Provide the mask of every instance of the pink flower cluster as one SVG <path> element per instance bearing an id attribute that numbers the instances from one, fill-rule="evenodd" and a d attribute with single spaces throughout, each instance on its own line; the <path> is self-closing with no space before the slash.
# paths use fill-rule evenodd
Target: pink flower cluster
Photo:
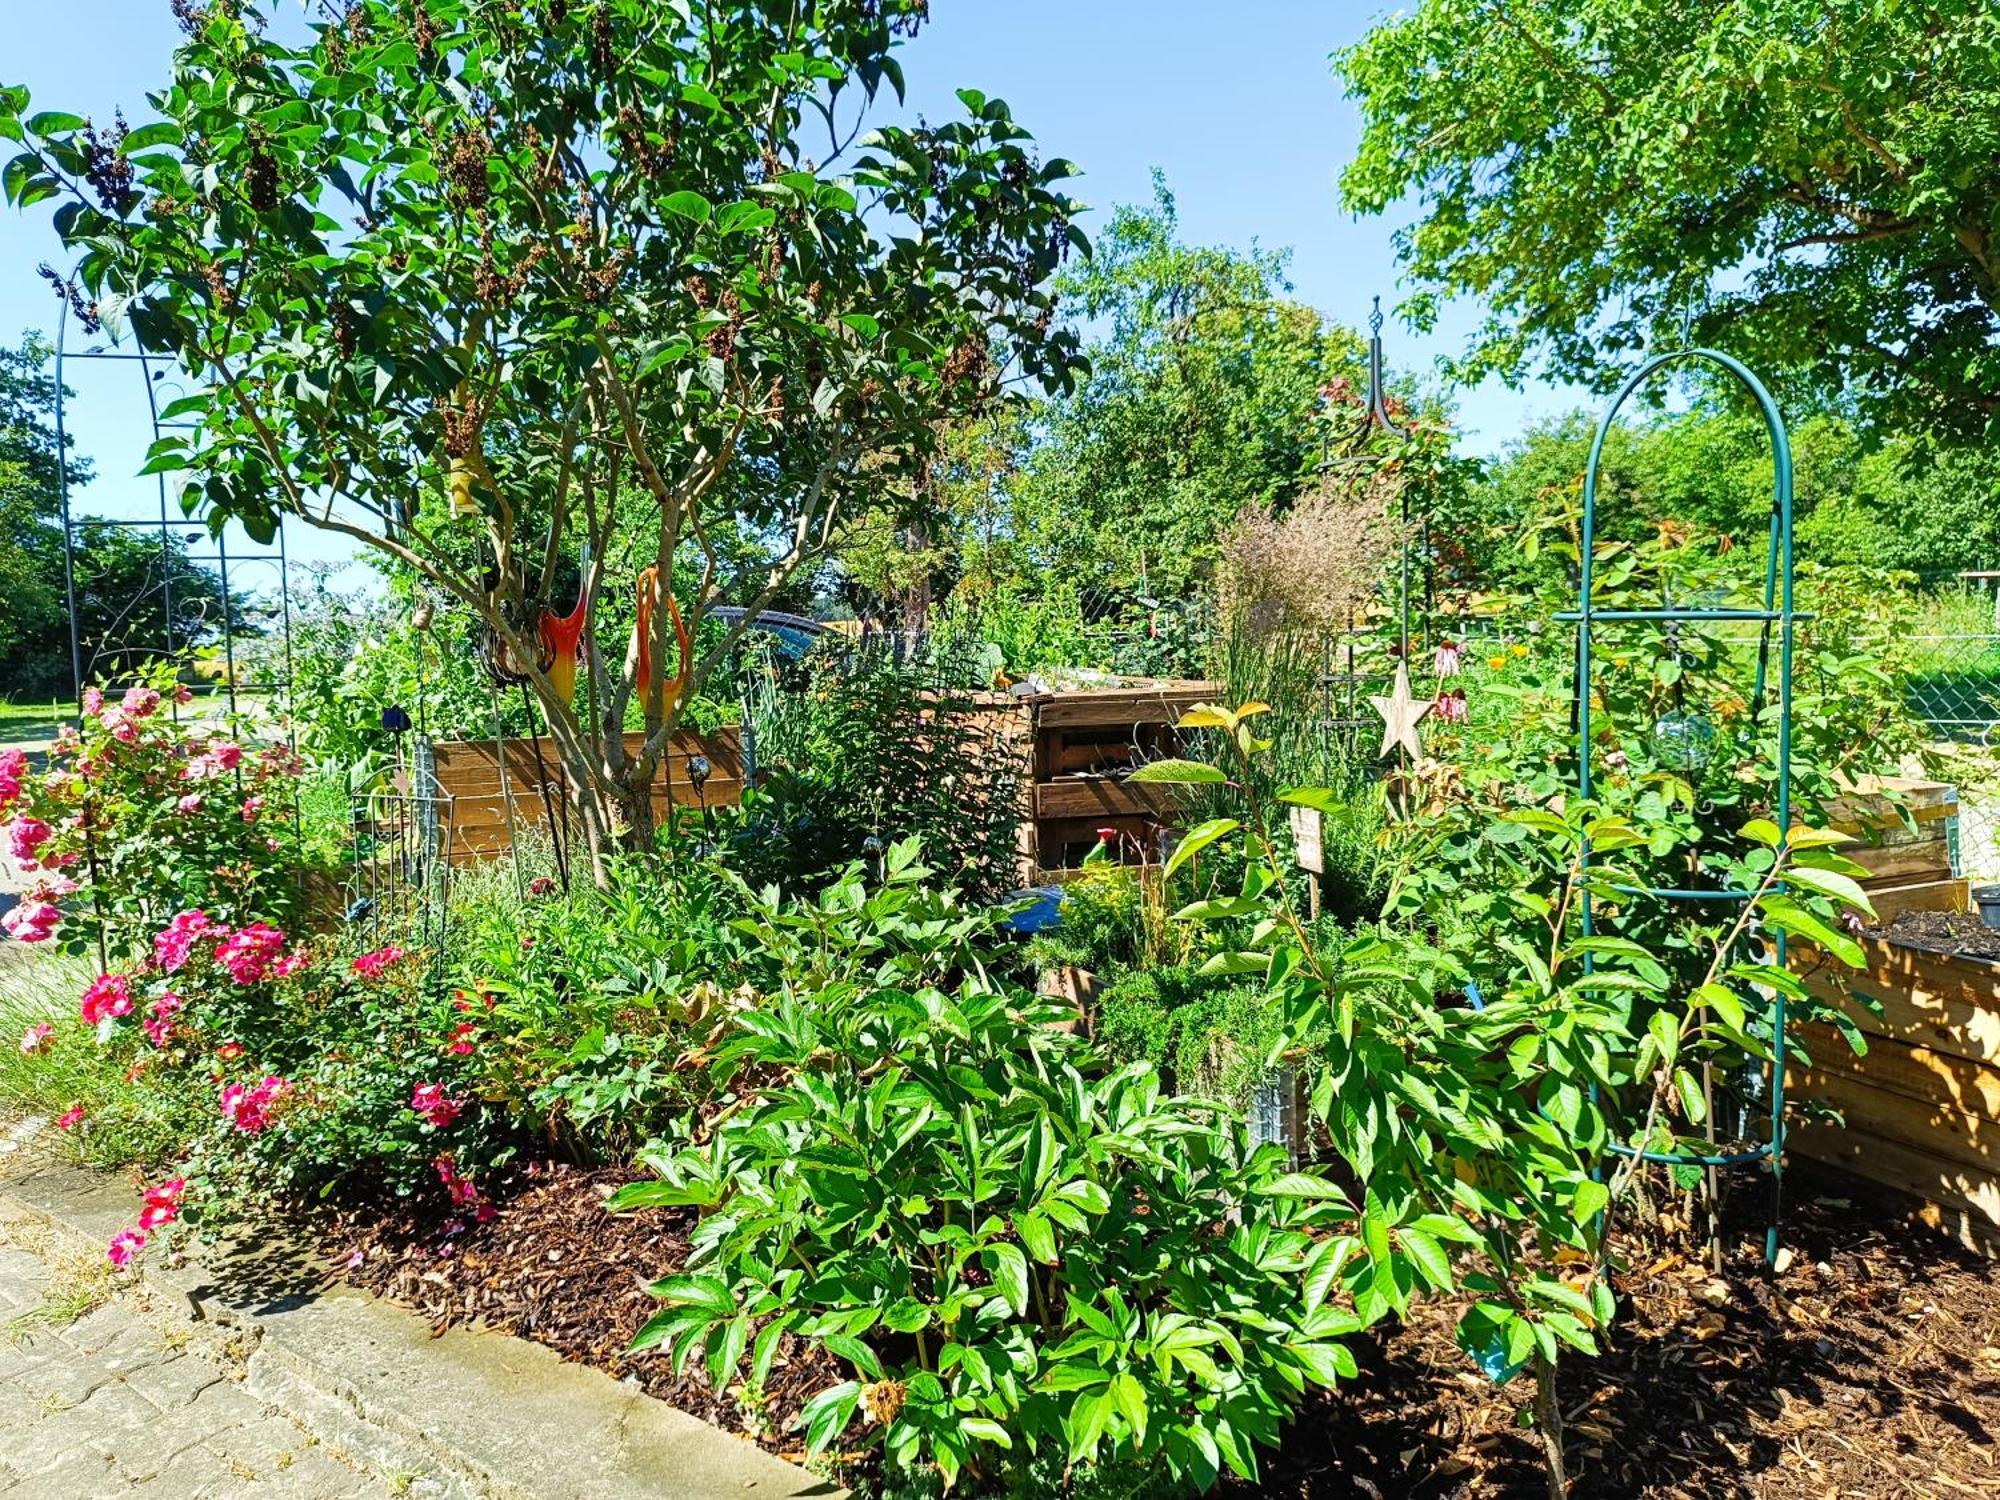
<path id="1" fill-rule="evenodd" d="M 1467 722 L 1469 712 L 1467 696 L 1463 690 L 1453 690 L 1439 693 L 1433 706 L 1436 717 L 1442 724 L 1461 725 Z"/>
<path id="2" fill-rule="evenodd" d="M 84 993 L 81 1003 L 81 1015 L 86 1024 L 97 1026 L 108 1020 L 122 1019 L 132 1013 L 134 1006 L 129 980 L 123 975 L 101 974 Z"/>
<path id="3" fill-rule="evenodd" d="M 259 1133 L 270 1126 L 272 1109 L 289 1093 L 291 1084 L 276 1075 L 267 1075 L 254 1085 L 230 1084 L 222 1090 L 219 1100 L 221 1113 L 235 1129 L 247 1134 Z"/>
<path id="4" fill-rule="evenodd" d="M 217 950 L 217 962 L 228 971 L 233 981 L 239 985 L 255 984 L 271 976 L 287 942 L 284 932 L 259 921 L 225 936 Z M 298 967 L 295 963 L 279 971 L 279 977 L 294 971 Z"/>
<path id="5" fill-rule="evenodd" d="M 107 1245 L 107 1257 L 115 1268 L 124 1269 L 148 1243 L 151 1235 L 177 1221 L 187 1184 L 185 1178 L 175 1178 L 146 1190 L 137 1228 L 122 1230 Z"/>
<path id="6" fill-rule="evenodd" d="M 443 1085 L 436 1083 L 421 1083 L 414 1086 L 410 1108 L 433 1127 L 439 1129 L 448 1128 L 459 1116 L 463 1108 L 460 1102 L 445 1095 Z"/>
<path id="7" fill-rule="evenodd" d="M 473 1211 L 477 1222 L 484 1223 L 496 1216 L 498 1210 L 483 1200 L 472 1178 L 458 1172 L 454 1157 L 447 1152 L 433 1159 L 433 1168 L 447 1191 L 455 1208 Z"/>
<path id="8" fill-rule="evenodd" d="M 25 872 L 40 868 L 40 848 L 54 836 L 54 830 L 46 822 L 31 816 L 24 816 L 14 820 L 7 826 L 8 852 L 18 867 Z"/>
<path id="9" fill-rule="evenodd" d="M 408 953 L 404 948 L 392 944 L 353 959 L 351 967 L 355 974 L 372 981 L 381 979 L 388 969 L 408 958 Z"/>
<path id="10" fill-rule="evenodd" d="M 40 898 L 31 891 L 0 917 L 0 924 L 14 941 L 34 943 L 50 940 L 61 921 L 61 911 L 52 900 Z"/>
<path id="11" fill-rule="evenodd" d="M 54 1026 L 47 1022 L 38 1022 L 27 1027 L 22 1036 L 19 1049 L 23 1055 L 34 1055 L 46 1049 L 54 1033 Z"/>
<path id="12" fill-rule="evenodd" d="M 185 1003 L 181 996 L 169 991 L 154 1001 L 148 1017 L 142 1024 L 149 1039 L 156 1048 L 165 1048 L 173 1030 L 174 1018 L 184 1009 Z"/>
<path id="13" fill-rule="evenodd" d="M 198 781 L 211 779 L 236 770 L 241 764 L 244 755 L 241 747 L 233 742 L 219 741 L 210 744 L 207 749 L 191 757 L 183 768 L 183 779 Z"/>
<path id="14" fill-rule="evenodd" d="M 184 966 L 197 943 L 205 937 L 226 935 L 226 930 L 213 923 L 204 911 L 194 910 L 178 913 L 165 929 L 156 935 L 154 942 L 155 960 L 165 973 L 175 973 Z"/>
<path id="15" fill-rule="evenodd" d="M 26 753 L 18 748 L 0 752 L 0 815 L 4 815 L 13 804 L 20 799 L 23 793 L 23 784 L 29 772 Z"/>

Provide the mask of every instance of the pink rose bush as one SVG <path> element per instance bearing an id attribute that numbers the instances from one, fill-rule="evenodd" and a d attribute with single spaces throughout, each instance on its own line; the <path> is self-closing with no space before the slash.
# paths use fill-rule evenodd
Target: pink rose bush
<path id="1" fill-rule="evenodd" d="M 290 786 L 304 768 L 284 746 L 251 748 L 196 721 L 180 723 L 165 708 L 170 698 L 185 702 L 183 689 L 166 673 L 125 690 L 115 702 L 95 686 L 84 694 L 82 727 L 65 726 L 50 750 L 48 768 L 36 773 L 19 750 L 0 754 L 0 852 L 21 872 L 40 877 L 3 922 L 8 938 L 83 952 L 96 942 L 95 921 L 66 922 L 64 913 L 102 916 L 111 945 L 123 949 L 175 911 L 197 910 L 232 928 L 260 919 L 284 924 L 293 914 L 299 892 L 278 810 L 294 805 Z"/>

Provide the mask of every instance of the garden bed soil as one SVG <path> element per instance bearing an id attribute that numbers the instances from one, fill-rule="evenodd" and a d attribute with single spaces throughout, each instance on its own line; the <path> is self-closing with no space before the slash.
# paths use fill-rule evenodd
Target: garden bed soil
<path id="1" fill-rule="evenodd" d="M 1788 1173 L 1787 1269 L 1768 1279 L 1761 1265 L 1763 1178 L 1733 1192 L 1728 1261 L 1719 1278 L 1687 1247 L 1669 1248 L 1656 1231 L 1620 1236 L 1632 1269 L 1617 1280 L 1625 1314 L 1608 1356 L 1564 1366 L 1574 1496 L 1624 1500 L 1740 1496 L 1764 1500 L 2000 1496 L 2000 1293 L 1991 1264 L 1965 1254 L 1910 1217 L 1908 1202 L 1838 1173 L 1803 1166 Z M 535 1339 L 790 1458 L 801 1456 L 791 1421 L 805 1397 L 845 1375 L 834 1360 L 793 1345 L 780 1358 L 760 1421 L 693 1371 L 676 1378 L 663 1355 L 629 1356 L 629 1339 L 656 1307 L 643 1285 L 680 1267 L 694 1216 L 674 1209 L 608 1217 L 601 1203 L 631 1173 L 555 1168 L 522 1178 L 495 1220 L 441 1240 L 436 1223 L 348 1221 L 328 1241 L 341 1275 L 420 1310 L 439 1328 L 476 1321 Z M 1380 1338 L 1357 1341 L 1362 1378 L 1312 1399 L 1256 1486 L 1231 1484 L 1232 1500 L 1329 1500 L 1354 1496 L 1443 1500 L 1546 1495 L 1537 1436 L 1520 1422 L 1533 1394 L 1526 1377 L 1498 1389 L 1474 1372 L 1451 1338 L 1457 1308 L 1440 1302 Z"/>
<path id="2" fill-rule="evenodd" d="M 1976 913 L 1937 911 L 1909 911 L 1901 914 L 1891 923 L 1873 930 L 1872 935 L 1902 944 L 1955 955 L 2000 960 L 2000 928 L 1987 927 Z"/>

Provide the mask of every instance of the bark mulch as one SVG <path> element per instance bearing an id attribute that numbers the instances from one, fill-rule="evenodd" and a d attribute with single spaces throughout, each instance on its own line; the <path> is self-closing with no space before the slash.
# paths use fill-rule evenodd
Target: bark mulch
<path id="1" fill-rule="evenodd" d="M 1561 1381 L 1575 1497 L 1744 1497 L 1765 1500 L 2000 1499 L 2000 1271 L 1913 1219 L 1906 1202 L 1829 1171 L 1802 1166 L 1787 1174 L 1786 1269 L 1771 1279 L 1761 1266 L 1762 1178 L 1733 1192 L 1724 1272 L 1712 1275 L 1700 1250 L 1654 1229 L 1626 1238 L 1621 1323 L 1604 1358 L 1571 1360 Z M 836 1362 L 793 1345 L 776 1368 L 767 1404 L 753 1413 L 735 1395 L 712 1391 L 697 1370 L 677 1379 L 661 1355 L 628 1356 L 629 1339 L 656 1307 L 643 1286 L 682 1264 L 694 1218 L 672 1209 L 609 1217 L 602 1200 L 631 1173 L 554 1167 L 521 1179 L 493 1221 L 442 1239 L 436 1223 L 345 1221 L 328 1239 L 340 1275 L 420 1310 L 439 1328 L 477 1322 L 520 1334 L 611 1372 L 688 1411 L 795 1458 L 801 1441 L 789 1426 L 804 1398 L 846 1375 Z M 1357 1348 L 1362 1378 L 1308 1404 L 1256 1486 L 1231 1486 L 1235 1500 L 1461 1499 L 1545 1495 L 1538 1436 L 1522 1423 L 1533 1394 L 1527 1377 L 1498 1389 L 1474 1372 L 1451 1340 L 1457 1309 L 1442 1303 Z"/>

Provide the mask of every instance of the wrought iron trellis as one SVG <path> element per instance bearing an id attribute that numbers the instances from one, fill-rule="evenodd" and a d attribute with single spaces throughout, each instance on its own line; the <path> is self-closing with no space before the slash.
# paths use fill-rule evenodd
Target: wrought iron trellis
<path id="1" fill-rule="evenodd" d="M 1725 352 L 1688 347 L 1652 357 L 1621 386 L 1601 416 L 1590 452 L 1583 493 L 1579 609 L 1557 617 L 1576 626 L 1576 708 L 1579 796 L 1588 799 L 1591 789 L 1593 627 L 1606 622 L 1653 623 L 1672 633 L 1683 623 L 1756 624 L 1759 633 L 1754 702 L 1762 702 L 1770 688 L 1771 653 L 1776 635 L 1778 731 L 1774 789 L 1777 827 L 1790 829 L 1794 635 L 1795 624 L 1792 456 L 1786 427 L 1770 392 L 1746 366 Z M 1621 408 L 1641 385 L 1666 367 L 1690 361 L 1714 364 L 1735 378 L 1757 401 L 1772 449 L 1774 476 L 1762 609 L 1665 605 L 1658 609 L 1604 610 L 1594 606 L 1594 551 L 1598 479 L 1605 442 Z M 1773 1048 L 1768 1080 L 1769 1140 L 1736 1152 L 1657 1152 L 1613 1143 L 1611 1150 L 1665 1165 L 1699 1167 L 1707 1171 L 1769 1164 L 1772 1180 L 1771 1209 L 1764 1248 L 1767 1264 L 1776 1261 L 1782 1209 L 1787 1006 L 1784 991 L 1773 985 L 1768 1016 Z M 1647 887 L 1630 893 L 1677 903 L 1731 903 L 1752 900 L 1751 892 Z M 1786 959 L 1786 934 L 1772 933 L 1774 963 L 1782 970 Z M 1580 915 L 1584 933 L 1591 933 L 1595 914 L 1587 900 Z"/>
<path id="2" fill-rule="evenodd" d="M 81 350 L 68 348 L 70 309 L 59 310 L 55 351 L 55 421 L 58 450 L 65 460 L 58 463 L 60 520 L 63 537 L 64 583 L 74 695 L 79 713 L 87 675 L 76 578 L 77 538 L 80 525 L 157 530 L 159 543 L 162 638 L 156 645 L 161 657 L 170 660 L 197 642 L 178 639 L 172 589 L 177 542 L 208 528 L 205 521 L 171 512 L 166 473 L 154 475 L 158 506 L 157 516 L 95 518 L 84 524 L 74 516 L 67 463 L 67 367 L 70 362 L 126 362 L 137 366 L 155 442 L 167 431 L 186 430 L 191 424 L 162 421 L 158 386 L 172 368 L 162 357 L 137 348 L 129 351 L 95 346 Z M 223 683 L 232 717 L 239 711 L 239 688 L 289 693 L 294 675 L 288 553 L 284 526 L 280 519 L 271 549 L 231 555 L 225 531 L 217 531 L 212 554 L 179 549 L 181 561 L 216 572 L 222 601 L 220 628 L 224 662 Z M 236 671 L 235 596 L 230 568 L 246 565 L 275 566 L 283 645 L 283 676 L 260 682 L 240 682 Z"/>
<path id="3" fill-rule="evenodd" d="M 173 584 L 176 561 L 215 571 L 221 599 L 220 631 L 224 665 L 222 681 L 231 721 L 240 713 L 239 689 L 252 688 L 289 696 L 295 677 L 289 583 L 289 560 L 283 524 L 280 520 L 271 549 L 231 556 L 225 531 L 216 530 L 213 553 L 195 553 L 184 546 L 187 533 L 208 529 L 205 521 L 171 513 L 166 473 L 155 474 L 158 514 L 150 517 L 103 517 L 80 523 L 73 510 L 68 461 L 68 365 L 73 361 L 136 365 L 144 393 L 154 443 L 168 430 L 185 430 L 188 424 L 162 421 L 158 385 L 173 369 L 168 361 L 139 347 L 127 351 L 98 345 L 83 349 L 69 348 L 70 308 L 65 304 L 58 313 L 54 363 L 59 515 L 63 545 L 63 577 L 75 716 L 81 726 L 88 671 L 84 656 L 84 624 L 78 607 L 77 562 L 79 526 L 86 525 L 125 529 L 155 529 L 158 533 L 162 639 L 153 646 L 161 659 L 171 661 L 198 643 L 193 639 L 177 639 Z M 236 666 L 236 598 L 230 569 L 248 564 L 275 567 L 283 655 L 282 676 L 255 683 L 240 682 Z M 295 783 L 290 811 L 295 850 L 304 836 L 302 810 Z M 107 920 L 98 909 L 96 943 L 101 964 L 109 961 Z M 296 728 L 287 715 L 286 741 L 296 753 Z M 178 722 L 179 704 L 169 697 L 168 708 Z"/>

